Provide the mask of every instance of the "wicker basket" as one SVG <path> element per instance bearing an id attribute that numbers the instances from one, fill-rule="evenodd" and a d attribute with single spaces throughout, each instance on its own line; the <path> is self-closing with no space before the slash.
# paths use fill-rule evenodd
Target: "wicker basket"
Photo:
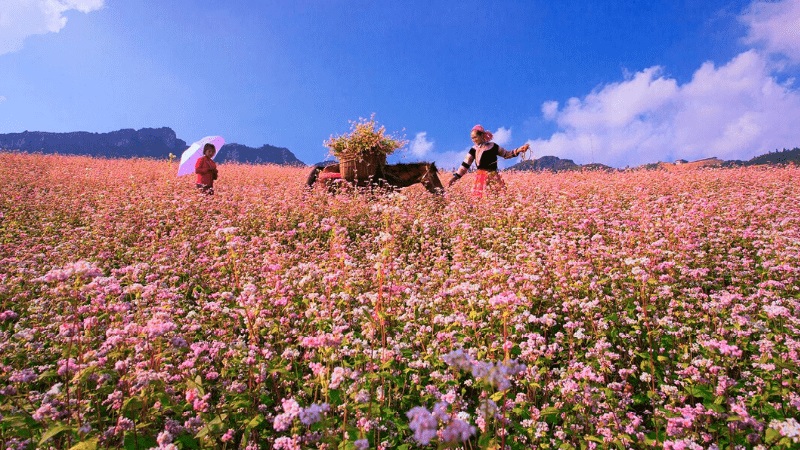
<path id="1" fill-rule="evenodd" d="M 367 180 L 376 175 L 379 169 L 386 164 L 386 155 L 379 153 L 360 155 L 359 157 L 345 157 L 340 159 L 340 171 L 342 178 L 348 181 L 360 181 Z"/>

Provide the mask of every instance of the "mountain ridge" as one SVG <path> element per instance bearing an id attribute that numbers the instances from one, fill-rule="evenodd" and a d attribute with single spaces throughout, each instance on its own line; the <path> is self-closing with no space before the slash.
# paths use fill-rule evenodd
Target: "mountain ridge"
<path id="1" fill-rule="evenodd" d="M 0 149 L 28 152 L 57 153 L 112 158 L 125 158 L 138 157 L 162 159 L 170 158 L 170 154 L 180 157 L 181 153 L 188 148 L 187 142 L 178 138 L 175 132 L 169 127 L 159 128 L 124 129 L 103 133 L 97 133 L 81 131 L 57 133 L 53 132 L 30 131 L 0 134 Z M 294 166 L 305 165 L 289 149 L 266 144 L 257 148 L 235 143 L 226 143 L 220 153 L 220 162 L 263 163 Z"/>
<path id="2" fill-rule="evenodd" d="M 677 170 L 692 169 L 704 167 L 738 167 L 742 166 L 800 164 L 800 148 L 795 148 L 790 150 L 786 149 L 773 151 L 754 157 L 747 161 L 737 160 L 724 160 L 714 157 L 706 158 L 694 161 L 679 160 L 673 163 L 667 162 L 661 162 L 651 163 L 625 169 L 618 169 L 598 163 L 593 163 L 581 165 L 575 163 L 570 159 L 564 159 L 554 156 L 544 156 L 540 158 L 522 161 L 504 170 L 531 171 L 547 171 L 556 172 L 590 170 L 610 171 L 625 170 Z"/>

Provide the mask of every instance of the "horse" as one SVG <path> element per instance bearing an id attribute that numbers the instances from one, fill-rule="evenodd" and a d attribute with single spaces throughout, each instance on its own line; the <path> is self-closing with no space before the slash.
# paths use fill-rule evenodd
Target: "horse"
<path id="1" fill-rule="evenodd" d="M 419 183 L 429 192 L 437 195 L 444 193 L 444 188 L 438 176 L 438 170 L 434 163 L 422 162 L 414 163 L 388 164 L 379 169 L 375 177 L 369 180 L 360 180 L 352 184 L 363 186 L 384 186 L 395 191 Z M 315 166 L 309 174 L 306 183 L 311 189 L 318 180 L 324 182 L 329 191 L 334 191 L 337 185 L 344 181 L 339 174 L 339 164 L 335 163 L 326 166 L 322 165 Z"/>

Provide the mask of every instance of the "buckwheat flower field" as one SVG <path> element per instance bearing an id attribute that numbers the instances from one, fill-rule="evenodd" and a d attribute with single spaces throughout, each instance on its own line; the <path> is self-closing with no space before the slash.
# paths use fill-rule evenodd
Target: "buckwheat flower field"
<path id="1" fill-rule="evenodd" d="M 177 163 L 2 153 L 0 188 L 0 441 L 5 449 L 147 449 L 269 449 L 556 448 L 775 449 L 800 447 L 800 169 L 792 167 L 609 173 L 505 173 L 506 192 L 476 201 L 469 196 L 470 175 L 439 198 L 417 186 L 388 196 L 303 190 L 308 169 L 222 164 L 213 198 L 196 193 L 192 178 L 176 178 Z"/>

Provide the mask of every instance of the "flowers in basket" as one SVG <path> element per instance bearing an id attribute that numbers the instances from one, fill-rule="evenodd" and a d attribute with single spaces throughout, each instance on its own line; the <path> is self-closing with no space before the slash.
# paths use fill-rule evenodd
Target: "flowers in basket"
<path id="1" fill-rule="evenodd" d="M 337 136 L 332 136 L 323 143 L 330 149 L 330 153 L 340 161 L 351 160 L 377 159 L 385 161 L 385 157 L 408 143 L 404 138 L 386 133 L 385 126 L 379 126 L 375 119 L 374 112 L 369 119 L 361 118 L 357 121 L 350 121 L 351 127 L 350 132 Z"/>

